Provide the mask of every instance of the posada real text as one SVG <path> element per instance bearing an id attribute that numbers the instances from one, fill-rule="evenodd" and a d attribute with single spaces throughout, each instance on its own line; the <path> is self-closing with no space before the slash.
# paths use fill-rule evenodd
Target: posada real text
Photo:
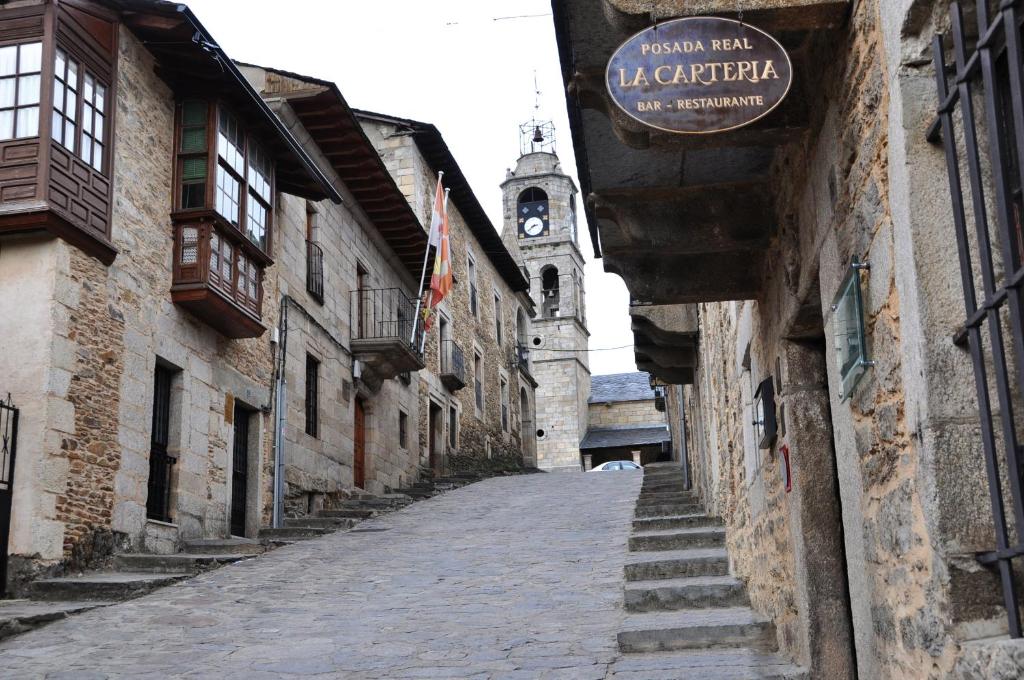
<path id="1" fill-rule="evenodd" d="M 772 37 L 751 25 L 721 18 L 699 17 L 671 21 L 648 28 L 624 43 L 610 59 L 607 74 L 607 87 L 613 101 L 629 115 L 652 127 L 672 132 L 695 133 L 716 132 L 736 128 L 763 117 L 779 104 L 788 92 L 793 77 L 789 56 Z"/>

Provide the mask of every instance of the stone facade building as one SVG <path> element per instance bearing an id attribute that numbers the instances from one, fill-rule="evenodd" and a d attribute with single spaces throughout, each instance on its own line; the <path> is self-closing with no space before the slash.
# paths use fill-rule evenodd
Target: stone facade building
<path id="1" fill-rule="evenodd" d="M 556 0 L 553 4 L 586 211 L 604 267 L 622 276 L 631 293 L 637 364 L 666 386 L 672 432 L 685 443 L 689 482 L 711 511 L 724 518 L 733 573 L 745 581 L 753 607 L 774 623 L 779 650 L 818 678 L 1009 678 L 1023 675 L 1019 590 L 1013 585 L 1024 527 L 1017 452 L 1022 340 L 1016 299 L 1020 264 L 1021 121 L 1019 40 L 1005 40 L 1007 25 L 1018 39 L 1022 3 L 869 0 L 709 1 Z M 674 135 L 645 127 L 615 108 L 599 76 L 618 45 L 645 26 L 682 16 L 709 15 L 737 19 L 778 37 L 794 64 L 794 87 L 778 109 L 747 127 L 711 135 Z"/>
<path id="2" fill-rule="evenodd" d="M 543 142 L 524 141 L 523 153 L 502 184 L 505 220 L 504 232 L 507 241 L 516 241 L 529 274 L 532 294 L 538 313 L 533 322 L 534 333 L 519 333 L 518 338 L 522 353 L 529 356 L 532 371 L 539 385 L 536 412 L 537 464 L 540 469 L 551 471 L 581 469 L 579 446 L 586 428 L 590 379 L 584 281 L 584 262 L 577 235 L 576 187 L 572 179 L 561 170 L 559 158 L 548 149 L 554 142 L 535 126 L 523 126 L 530 140 L 537 129 Z"/>
<path id="3" fill-rule="evenodd" d="M 589 402 L 586 434 L 580 446 L 584 470 L 588 470 L 605 462 L 615 460 L 632 460 L 639 465 L 672 459 L 671 436 L 666 420 L 666 403 L 662 388 L 651 388 L 649 375 L 643 372 L 592 376 Z"/>
<path id="4" fill-rule="evenodd" d="M 0 86 L 16 88 L 12 105 L 0 95 L 0 386 L 19 409 L 17 439 L 4 430 L 4 447 L 17 443 L 13 485 L 0 484 L 0 510 L 10 503 L 10 536 L 2 559 L 12 591 L 34 577 L 87 567 L 115 551 L 176 552 L 187 539 L 256 536 L 262 526 L 330 504 L 356 491 L 383 493 L 418 480 L 427 460 L 427 447 L 416 435 L 429 414 L 420 383 L 436 381 L 419 351 L 415 304 L 426 243 L 423 209 L 411 204 L 333 83 L 232 62 L 186 6 L 152 0 L 19 0 L 0 7 Z M 517 428 L 519 375 L 508 363 L 492 362 L 485 397 L 490 430 L 483 434 L 466 424 L 462 452 L 484 459 L 489 443 L 508 465 L 522 465 L 523 440 Z M 508 320 L 521 303 L 519 269 L 488 246 L 478 259 L 489 288 L 502 294 Z M 480 348 L 493 354 L 487 318 L 480 321 Z M 458 195 L 460 212 L 476 199 Z M 511 346 L 511 322 L 501 331 Z"/>
<path id="5" fill-rule="evenodd" d="M 431 469 L 438 473 L 486 468 L 503 469 L 536 464 L 533 428 L 536 383 L 528 357 L 517 350 L 517 338 L 529 333 L 535 310 L 521 262 L 508 250 L 483 209 L 437 128 L 428 123 L 368 112 L 359 112 L 359 120 L 418 217 L 429 225 L 438 174 L 443 171 L 443 185 L 450 190 L 448 206 L 451 256 L 455 286 L 438 308 L 434 326 L 426 340 L 425 369 L 419 373 L 419 441 Z"/>

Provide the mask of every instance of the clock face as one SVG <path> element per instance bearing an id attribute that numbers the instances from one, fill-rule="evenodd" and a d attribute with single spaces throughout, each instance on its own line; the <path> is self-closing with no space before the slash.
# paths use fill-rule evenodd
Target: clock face
<path id="1" fill-rule="evenodd" d="M 524 227 L 525 233 L 530 236 L 537 236 L 541 234 L 544 228 L 544 221 L 539 217 L 533 216 L 526 220 Z"/>

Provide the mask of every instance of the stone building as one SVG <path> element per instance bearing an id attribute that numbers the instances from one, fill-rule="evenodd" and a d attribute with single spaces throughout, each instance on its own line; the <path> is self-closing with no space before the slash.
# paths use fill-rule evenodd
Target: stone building
<path id="1" fill-rule="evenodd" d="M 19 409 L 17 436 L 2 424 L 3 450 L 16 443 L 16 462 L 5 455 L 0 480 L 0 518 L 10 508 L 9 537 L 0 558 L 14 592 L 35 577 L 88 567 L 116 551 L 172 553 L 194 538 L 255 537 L 263 527 L 361 492 L 384 493 L 417 481 L 429 461 L 427 444 L 415 435 L 430 416 L 423 384 L 444 383 L 431 336 L 424 361 L 415 307 L 426 243 L 424 208 L 409 197 L 333 83 L 233 62 L 186 6 L 154 0 L 19 0 L 0 7 L 0 387 Z M 528 329 L 527 281 L 496 235 L 483 236 L 479 206 L 464 182 L 453 194 L 459 239 L 476 240 L 481 315 L 465 345 L 487 355 L 482 415 L 473 422 L 473 399 L 457 409 L 464 422 L 453 437 L 467 458 L 493 457 L 518 468 L 533 439 L 521 437 L 519 412 L 535 403 L 529 374 L 494 347 L 512 347 L 516 318 Z M 468 309 L 466 262 L 455 262 L 460 281 L 450 305 Z M 501 294 L 501 315 L 494 317 L 490 293 Z"/>
<path id="2" fill-rule="evenodd" d="M 535 366 L 520 348 L 520 339 L 529 335 L 535 310 L 521 262 L 509 251 L 481 206 L 438 129 L 432 124 L 375 113 L 360 111 L 357 117 L 420 221 L 429 224 L 438 173 L 443 172 L 443 184 L 450 192 L 448 207 L 454 288 L 439 306 L 435 325 L 426 338 L 425 369 L 419 373 L 418 390 L 419 411 L 424 415 L 419 422 L 419 443 L 425 453 L 425 465 L 438 474 L 453 471 L 514 468 L 536 464 L 535 437 L 532 425 L 537 404 Z"/>
<path id="3" fill-rule="evenodd" d="M 671 437 L 665 416 L 666 403 L 662 388 L 651 388 L 649 375 L 643 372 L 592 376 L 587 420 L 588 426 L 580 448 L 584 470 L 588 470 L 605 462 L 615 460 L 631 460 L 639 465 L 671 459 Z"/>
<path id="4" fill-rule="evenodd" d="M 1011 575 L 1019 571 L 1024 517 L 1014 404 L 1019 408 L 1023 341 L 1019 319 L 1021 142 L 1020 61 L 1019 23 L 1024 3 L 863 0 L 714 0 L 692 3 L 652 0 L 554 0 L 553 7 L 583 196 L 597 254 L 630 288 L 637 365 L 666 387 L 671 429 L 683 441 L 693 490 L 725 521 L 732 571 L 746 582 L 753 608 L 773 622 L 779 650 L 820 678 L 1010 678 L 1024 674 L 1018 591 Z M 612 104 L 602 76 L 614 50 L 648 25 L 695 14 L 738 19 L 777 37 L 793 62 L 793 86 L 778 109 L 747 126 L 716 134 L 678 135 L 647 127 Z"/>
<path id="5" fill-rule="evenodd" d="M 590 379 L 584 281 L 584 261 L 578 242 L 575 182 L 564 173 L 554 152 L 553 128 L 548 124 L 527 124 L 523 130 L 522 153 L 514 170 L 509 170 L 503 185 L 506 241 L 517 241 L 530 278 L 530 288 L 538 313 L 533 322 L 533 332 L 517 334 L 521 354 L 528 356 L 538 387 L 536 412 L 537 466 L 546 471 L 581 470 L 579 445 L 586 428 Z"/>

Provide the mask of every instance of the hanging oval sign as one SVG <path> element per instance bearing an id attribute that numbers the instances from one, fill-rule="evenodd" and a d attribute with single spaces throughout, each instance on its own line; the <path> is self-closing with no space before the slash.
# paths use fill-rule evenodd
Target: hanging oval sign
<path id="1" fill-rule="evenodd" d="M 747 125 L 765 116 L 778 106 L 788 94 L 792 81 L 792 64 L 786 51 L 772 36 L 749 24 L 729 19 L 709 17 L 695 17 L 672 20 L 645 29 L 624 42 L 611 57 L 606 72 L 607 87 L 612 99 L 626 114 L 650 127 L 674 133 L 703 134 L 727 131 Z"/>

